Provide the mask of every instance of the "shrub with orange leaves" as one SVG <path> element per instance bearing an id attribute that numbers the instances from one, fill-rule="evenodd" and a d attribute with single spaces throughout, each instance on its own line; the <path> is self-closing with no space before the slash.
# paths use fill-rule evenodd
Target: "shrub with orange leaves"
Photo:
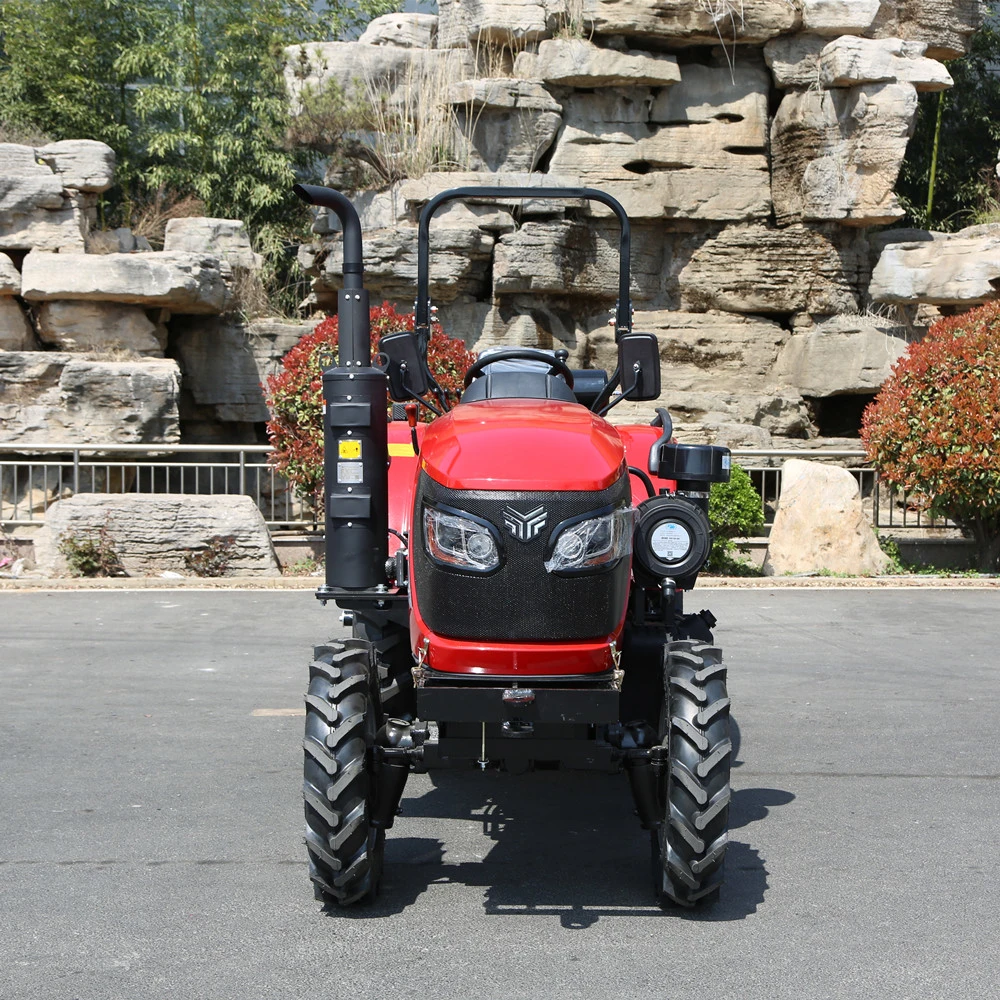
<path id="1" fill-rule="evenodd" d="M 338 321 L 334 316 L 320 321 L 313 332 L 301 338 L 283 359 L 281 372 L 266 379 L 267 404 L 272 415 L 266 429 L 274 449 L 272 464 L 288 480 L 299 497 L 314 504 L 318 512 L 323 510 L 323 405 L 322 372 L 335 362 L 338 348 Z M 451 399 L 458 399 L 465 372 L 476 358 L 461 341 L 445 335 L 438 324 L 433 324 L 428 350 L 428 361 L 431 372 Z M 372 354 L 374 359 L 379 338 L 391 332 L 413 328 L 413 313 L 400 314 L 387 302 L 370 309 Z"/>
<path id="2" fill-rule="evenodd" d="M 947 318 L 934 325 L 922 342 L 912 344 L 863 416 L 861 435 L 870 459 L 888 483 L 919 495 L 933 514 L 950 518 L 976 541 L 979 569 L 984 572 L 1000 571 L 1000 302 L 992 302 L 959 316 Z"/>

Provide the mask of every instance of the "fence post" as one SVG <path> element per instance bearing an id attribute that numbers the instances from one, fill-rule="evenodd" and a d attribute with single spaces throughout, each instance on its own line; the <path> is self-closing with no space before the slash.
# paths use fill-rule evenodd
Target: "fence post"
<path id="1" fill-rule="evenodd" d="M 246 466 L 245 468 L 246 454 L 242 447 L 239 452 L 239 491 L 241 495 L 246 495 Z"/>
<path id="2" fill-rule="evenodd" d="M 80 453 L 78 448 L 73 448 L 73 490 L 74 494 L 79 493 L 80 487 Z"/>

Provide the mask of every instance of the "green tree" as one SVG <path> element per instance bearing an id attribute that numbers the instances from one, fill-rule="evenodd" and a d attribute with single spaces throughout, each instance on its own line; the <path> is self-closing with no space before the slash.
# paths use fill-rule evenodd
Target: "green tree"
<path id="1" fill-rule="evenodd" d="M 289 151 L 284 141 L 289 116 L 283 82 L 283 49 L 287 44 L 336 37 L 358 20 L 394 8 L 388 0 L 338 0 L 316 7 L 308 0 L 3 0 L 0 22 L 0 123 L 9 129 L 38 130 L 54 138 L 100 138 L 115 149 L 119 162 L 118 186 L 112 197 L 127 218 L 130 203 L 164 189 L 201 198 L 210 214 L 242 218 L 255 228 L 266 223 L 307 218 L 289 192 L 294 179 L 310 167 L 314 153 Z"/>
<path id="2" fill-rule="evenodd" d="M 947 63 L 955 84 L 952 90 L 920 96 L 915 133 L 909 144 L 896 189 L 913 225 L 923 228 L 954 231 L 975 221 L 976 214 L 989 207 L 1000 209 L 995 171 L 1000 140 L 1000 78 L 995 71 L 1000 62 L 1000 22 L 991 19 L 973 38 L 968 55 Z M 991 17 L 1000 17 L 1000 2 L 988 3 Z"/>
<path id="3" fill-rule="evenodd" d="M 884 481 L 909 492 L 908 503 L 920 503 L 934 515 L 950 518 L 976 541 L 980 571 L 1000 572 L 1000 412 L 1000 302 L 991 302 L 968 313 L 938 321 L 921 342 L 910 344 L 872 404 L 864 412 L 861 435 L 869 456 Z"/>
<path id="4" fill-rule="evenodd" d="M 734 539 L 752 536 L 763 524 L 764 518 L 761 499 L 748 474 L 739 464 L 732 464 L 729 482 L 711 484 L 708 513 L 713 536 L 712 548 L 707 567 L 711 571 L 723 573 L 739 573 L 747 568 L 746 564 L 735 559 L 733 555 L 736 548 Z"/>

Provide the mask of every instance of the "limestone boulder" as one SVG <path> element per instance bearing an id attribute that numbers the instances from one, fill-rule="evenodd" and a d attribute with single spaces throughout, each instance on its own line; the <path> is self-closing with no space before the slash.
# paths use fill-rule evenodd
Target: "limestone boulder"
<path id="1" fill-rule="evenodd" d="M 21 276 L 10 257 L 0 251 L 0 296 L 11 296 L 20 294 L 21 286 Z"/>
<path id="2" fill-rule="evenodd" d="M 106 301 L 168 308 L 176 312 L 205 314 L 222 313 L 229 305 L 229 295 L 219 258 L 204 253 L 160 252 L 136 254 L 82 255 L 41 253 L 36 251 L 26 255 L 22 270 L 22 296 L 29 301 L 45 301 L 59 299 Z"/>
<path id="3" fill-rule="evenodd" d="M 225 261 L 232 267 L 251 269 L 261 266 L 262 258 L 252 250 L 249 235 L 243 222 L 238 220 L 197 217 L 171 219 L 166 224 L 163 251 L 176 251 L 214 256 Z"/>
<path id="4" fill-rule="evenodd" d="M 345 97 L 371 101 L 384 99 L 403 107 L 413 108 L 422 100 L 433 102 L 451 84 L 472 75 L 473 59 L 466 50 L 408 48 L 382 44 L 372 44 L 359 42 L 312 43 L 287 47 L 285 51 L 285 79 L 293 114 L 300 114 L 304 103 L 333 84 Z"/>
<path id="5" fill-rule="evenodd" d="M 802 27 L 804 31 L 824 35 L 844 36 L 864 33 L 872 28 L 880 7 L 880 0 L 802 0 Z"/>
<path id="6" fill-rule="evenodd" d="M 777 37 L 767 42 L 763 50 L 765 60 L 773 75 L 775 86 L 780 89 L 819 87 L 819 75 L 820 53 L 830 43 L 828 38 L 821 35 L 804 33 Z"/>
<path id="7" fill-rule="evenodd" d="M 543 216 L 561 215 L 566 208 L 584 208 L 587 204 L 584 200 L 572 201 L 545 199 L 543 192 L 546 187 L 581 187 L 581 179 L 578 175 L 564 174 L 550 170 L 546 173 L 534 172 L 505 172 L 494 175 L 488 173 L 468 171 L 426 174 L 419 178 L 405 180 L 399 186 L 399 196 L 406 205 L 407 217 L 416 221 L 423 206 L 440 193 L 451 188 L 484 186 L 540 188 L 538 198 L 491 198 L 488 204 L 492 211 L 516 208 L 521 219 Z M 441 214 L 435 216 L 432 233 Z"/>
<path id="8" fill-rule="evenodd" d="M 881 321 L 876 317 L 842 315 L 821 321 L 806 329 L 796 329 L 783 345 L 774 368 L 774 375 L 781 384 L 793 385 L 807 397 L 826 397 L 845 394 L 877 392 L 890 373 L 892 365 L 906 351 L 908 336 L 906 329 Z"/>
<path id="9" fill-rule="evenodd" d="M 955 234 L 923 234 L 923 239 L 886 244 L 873 271 L 869 294 L 875 303 L 922 303 L 944 306 L 971 306 L 995 298 L 1000 287 L 1000 223 L 967 228 Z"/>
<path id="10" fill-rule="evenodd" d="M 32 351 L 38 347 L 31 323 L 16 299 L 9 295 L 0 295 L 0 351 Z"/>
<path id="11" fill-rule="evenodd" d="M 619 267 L 619 233 L 617 225 L 600 222 L 590 225 L 566 221 L 530 221 L 511 233 L 501 236 L 496 246 L 493 264 L 493 291 L 496 296 L 531 293 L 570 297 L 580 296 L 614 301 L 617 295 Z M 633 226 L 632 231 L 631 260 L 631 295 L 635 301 L 646 301 L 655 297 L 662 284 L 664 243 L 654 226 Z"/>
<path id="12" fill-rule="evenodd" d="M 34 247 L 55 250 L 83 251 L 87 221 L 79 196 L 66 191 L 63 183 L 50 164 L 39 162 L 33 147 L 0 142 L 0 249 L 30 249 Z"/>
<path id="13" fill-rule="evenodd" d="M 79 352 L 125 352 L 147 357 L 163 357 L 164 345 L 159 338 L 156 324 L 149 319 L 144 309 L 137 306 L 100 301 L 54 300 L 41 303 L 38 309 L 38 334 L 42 341 L 60 351 Z"/>
<path id="14" fill-rule="evenodd" d="M 985 24 L 988 6 L 980 0 L 896 0 L 896 3 L 882 2 L 870 32 L 875 37 L 893 37 L 911 41 L 923 42 L 928 45 L 927 56 L 934 59 L 954 59 L 967 53 L 972 34 Z"/>
<path id="15" fill-rule="evenodd" d="M 36 159 L 48 164 L 61 183 L 63 187 L 91 193 L 100 193 L 112 187 L 116 163 L 115 154 L 111 147 L 100 141 L 81 139 L 70 139 L 51 143 L 35 150 Z"/>
<path id="16" fill-rule="evenodd" d="M 857 480 L 846 469 L 792 458 L 783 465 L 779 501 L 763 569 L 766 576 L 825 572 L 866 576 L 877 575 L 889 569 L 889 559 L 881 550 L 870 521 L 863 508 Z"/>
<path id="17" fill-rule="evenodd" d="M 179 373 L 176 361 L 163 359 L 147 359 L 131 362 L 92 361 L 62 352 L 0 352 L 0 443 L 23 445 L 56 442 L 100 444 L 177 442 L 179 438 L 178 407 Z"/>
<path id="18" fill-rule="evenodd" d="M 739 4 L 711 4 L 698 0 L 582 0 L 582 19 L 585 27 L 598 36 L 625 35 L 633 39 L 666 40 L 686 44 L 713 45 L 736 37 L 741 45 L 762 44 L 773 37 L 800 29 L 802 16 L 798 5 L 784 0 L 747 0 Z"/>
<path id="19" fill-rule="evenodd" d="M 128 576 L 160 576 L 165 570 L 195 576 L 184 557 L 207 552 L 214 539 L 229 539 L 223 551 L 228 566 L 223 575 L 232 577 L 277 576 L 281 574 L 264 518 L 250 496 L 216 495 L 80 494 L 53 504 L 46 513 L 45 525 L 35 537 L 36 564 L 45 576 L 68 576 L 69 568 L 59 549 L 61 539 L 94 537 L 105 528 Z"/>
<path id="20" fill-rule="evenodd" d="M 152 252 L 152 247 L 149 242 L 144 236 L 134 234 L 128 227 L 119 227 L 111 230 L 95 230 L 88 233 L 86 239 L 86 252 L 90 254 L 133 253 Z"/>
<path id="21" fill-rule="evenodd" d="M 566 101 L 565 125 L 550 159 L 551 171 L 580 178 L 583 183 L 604 188 L 621 201 L 631 216 L 638 218 L 685 218 L 726 221 L 768 217 L 771 211 L 770 182 L 766 152 L 768 75 L 764 67 L 748 63 L 732 74 L 726 68 L 694 63 L 686 65 L 681 82 L 638 103 L 637 95 L 616 91 L 577 96 Z M 609 118 L 600 113 L 607 105 L 614 114 Z M 595 214 L 607 214 L 605 209 L 594 208 Z"/>
<path id="22" fill-rule="evenodd" d="M 529 172 L 535 169 L 552 144 L 562 123 L 561 107 L 544 88 L 534 82 L 505 78 L 465 80 L 454 84 L 447 90 L 447 101 L 453 108 L 461 134 L 468 147 L 467 154 L 471 166 L 493 172 Z"/>
<path id="23" fill-rule="evenodd" d="M 952 77 L 942 63 L 925 57 L 927 45 L 921 42 L 907 42 L 900 39 L 865 39 L 845 36 L 832 41 L 821 50 L 819 57 L 819 81 L 822 87 L 854 87 L 861 84 L 891 82 L 912 84 L 918 92 L 930 92 L 943 90 L 953 86 Z"/>
<path id="24" fill-rule="evenodd" d="M 662 87 L 677 83 L 681 78 L 681 73 L 675 56 L 650 53 L 636 50 L 622 51 L 598 46 L 585 39 L 560 38 L 541 41 L 537 53 L 526 51 L 519 52 L 514 63 L 514 74 L 524 80 L 539 80 L 554 86 L 591 88 L 612 86 L 619 87 L 644 86 Z"/>
<path id="25" fill-rule="evenodd" d="M 681 308 L 691 311 L 721 310 L 742 313 L 792 313 L 801 311 L 822 315 L 859 311 L 869 276 L 867 245 L 859 233 L 832 225 L 792 225 L 778 230 L 760 225 L 729 226 L 715 236 L 691 238 L 675 252 L 668 290 L 676 290 Z"/>
<path id="26" fill-rule="evenodd" d="M 358 42 L 363 44 L 425 49 L 433 48 L 437 34 L 438 16 L 412 12 L 387 14 L 373 19 L 358 38 Z"/>
<path id="27" fill-rule="evenodd" d="M 214 419 L 223 422 L 250 423 L 266 421 L 269 417 L 261 384 L 262 380 L 246 329 L 241 323 L 228 317 L 210 317 L 180 316 L 174 318 L 172 325 L 172 345 L 179 362 L 185 394 L 190 396 L 198 407 L 212 407 Z"/>
<path id="28" fill-rule="evenodd" d="M 772 125 L 772 194 L 777 221 L 782 225 L 799 221 L 839 220 L 847 224 L 865 226 L 890 223 L 905 213 L 893 192 L 915 121 L 918 100 L 914 86 L 910 83 L 866 84 L 846 89 L 790 92 L 782 100 Z"/>
<path id="29" fill-rule="evenodd" d="M 291 348 L 295 346 L 302 337 L 313 332 L 317 324 L 316 320 L 292 320 L 281 318 L 257 318 L 246 324 L 246 335 L 248 344 L 262 382 L 267 375 L 273 374 L 279 370 L 281 361 Z"/>
<path id="30" fill-rule="evenodd" d="M 493 45 L 506 46 L 535 42 L 552 34 L 565 19 L 567 0 L 438 0 L 438 46 L 444 48 Z"/>
<path id="31" fill-rule="evenodd" d="M 494 242 L 493 237 L 476 226 L 455 228 L 432 226 L 430 233 L 430 276 L 432 296 L 436 302 L 445 303 L 461 297 L 476 298 L 488 293 L 489 265 Z M 379 296 L 395 301 L 412 303 L 417 275 L 417 230 L 408 226 L 366 233 L 363 247 L 366 286 L 376 301 Z M 342 242 L 334 237 L 307 263 L 307 272 L 315 276 L 314 291 L 320 294 L 336 291 L 342 284 Z"/>

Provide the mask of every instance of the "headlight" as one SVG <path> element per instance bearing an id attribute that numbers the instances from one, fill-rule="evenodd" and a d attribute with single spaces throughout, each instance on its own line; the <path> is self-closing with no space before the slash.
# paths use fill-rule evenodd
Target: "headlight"
<path id="1" fill-rule="evenodd" d="M 490 526 L 484 522 L 453 512 L 425 506 L 423 514 L 424 537 L 425 549 L 432 560 L 446 566 L 479 573 L 491 572 L 500 566 L 499 548 Z"/>
<path id="2" fill-rule="evenodd" d="M 573 518 L 557 526 L 550 540 L 551 555 L 544 562 L 546 571 L 553 573 L 587 571 L 611 566 L 630 554 L 633 519 L 634 512 L 632 508 L 619 508 L 596 516 L 590 514 L 580 518 Z"/>

